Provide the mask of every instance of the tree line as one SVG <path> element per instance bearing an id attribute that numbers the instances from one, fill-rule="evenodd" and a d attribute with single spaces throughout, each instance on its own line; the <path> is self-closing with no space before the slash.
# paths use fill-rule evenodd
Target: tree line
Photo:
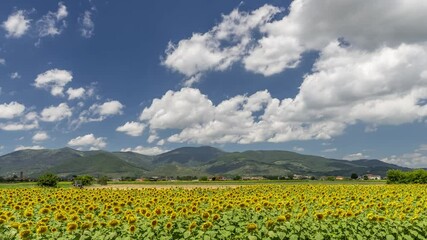
<path id="1" fill-rule="evenodd" d="M 425 184 L 427 183 L 427 171 L 422 169 L 417 169 L 411 171 L 391 170 L 387 171 L 387 183 L 392 184 L 408 184 L 412 183 Z"/>

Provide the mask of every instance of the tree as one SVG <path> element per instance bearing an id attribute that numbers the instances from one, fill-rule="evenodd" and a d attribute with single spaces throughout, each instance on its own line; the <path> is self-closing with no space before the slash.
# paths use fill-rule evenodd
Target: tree
<path id="1" fill-rule="evenodd" d="M 240 180 L 243 178 L 241 176 L 237 175 L 232 179 L 234 180 L 238 181 L 236 180 Z"/>
<path id="2" fill-rule="evenodd" d="M 199 181 L 208 181 L 208 177 L 207 176 L 203 176 L 199 178 Z"/>
<path id="3" fill-rule="evenodd" d="M 38 178 L 37 184 L 38 186 L 47 187 L 56 187 L 60 179 L 59 178 L 59 177 L 54 174 L 50 173 L 46 173 L 42 175 Z"/>
<path id="4" fill-rule="evenodd" d="M 358 179 L 358 174 L 354 173 L 352 173 L 350 178 L 354 180 L 357 179 Z"/>
<path id="5" fill-rule="evenodd" d="M 84 187 L 85 186 L 91 185 L 94 180 L 95 179 L 91 176 L 87 175 L 81 175 L 83 176 L 79 176 L 75 178 L 75 181 L 81 181 L 81 183 Z"/>
<path id="6" fill-rule="evenodd" d="M 109 179 L 107 176 L 101 176 L 103 177 L 99 177 L 97 180 L 97 183 L 101 185 L 107 185 L 107 183 Z"/>

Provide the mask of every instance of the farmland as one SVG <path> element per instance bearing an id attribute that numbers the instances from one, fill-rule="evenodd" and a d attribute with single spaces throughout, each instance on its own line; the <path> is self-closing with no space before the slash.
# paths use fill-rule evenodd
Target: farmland
<path id="1" fill-rule="evenodd" d="M 109 188 L 76 189 L 70 188 L 0 188 L 0 239 L 195 239 L 368 239 L 421 239 L 425 237 L 427 206 L 426 185 L 341 184 L 291 184 L 216 185 L 187 185 L 167 187 L 159 185 L 140 185 L 135 189 Z"/>

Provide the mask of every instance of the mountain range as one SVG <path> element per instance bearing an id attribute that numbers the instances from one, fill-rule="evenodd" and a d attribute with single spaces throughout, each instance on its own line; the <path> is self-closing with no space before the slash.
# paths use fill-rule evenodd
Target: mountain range
<path id="1" fill-rule="evenodd" d="M 86 174 L 94 176 L 124 177 L 179 176 L 284 176 L 294 174 L 316 176 L 349 176 L 353 173 L 360 175 L 370 173 L 385 176 L 388 169 L 410 170 L 410 169 L 373 159 L 369 160 L 365 159 L 352 161 L 324 158 L 319 156 L 306 155 L 288 151 L 265 150 L 237 152 L 226 152 L 210 146 L 184 147 L 154 156 L 144 155 L 132 152 L 81 151 L 70 148 L 33 150 L 21 150 L 0 156 L 0 176 L 7 177 L 18 175 L 22 172 L 25 177 L 36 177 L 45 172 L 51 172 L 63 177 Z"/>

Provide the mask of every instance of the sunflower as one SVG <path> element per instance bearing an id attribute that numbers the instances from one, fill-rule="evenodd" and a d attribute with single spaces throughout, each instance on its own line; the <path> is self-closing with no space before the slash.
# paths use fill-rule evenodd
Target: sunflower
<path id="1" fill-rule="evenodd" d="M 218 214 L 214 214 L 212 217 L 213 220 L 216 221 L 220 219 L 220 215 Z"/>
<path id="2" fill-rule="evenodd" d="M 70 222 L 68 223 L 67 224 L 67 231 L 71 232 L 72 231 L 76 230 L 78 228 L 78 224 L 75 222 Z"/>
<path id="3" fill-rule="evenodd" d="M 257 229 L 257 224 L 253 223 L 249 223 L 248 225 L 247 223 L 247 229 L 249 232 L 254 231 Z"/>
<path id="4" fill-rule="evenodd" d="M 132 233 L 134 233 L 136 230 L 136 226 L 135 225 L 131 225 L 129 228 L 129 232 Z"/>
<path id="5" fill-rule="evenodd" d="M 165 225 L 165 229 L 168 231 L 170 231 L 172 229 L 173 225 L 173 223 L 171 222 L 167 222 Z"/>
<path id="6" fill-rule="evenodd" d="M 158 222 L 158 221 L 159 220 L 155 219 L 151 221 L 151 225 L 153 228 L 157 226 Z"/>
<path id="7" fill-rule="evenodd" d="M 31 231 L 27 229 L 24 230 L 19 233 L 19 236 L 24 239 L 28 237 L 31 233 Z"/>
<path id="8" fill-rule="evenodd" d="M 193 229 L 197 227 L 197 223 L 194 221 L 192 222 L 190 223 L 192 224 L 190 224 L 188 229 L 191 231 Z"/>
<path id="9" fill-rule="evenodd" d="M 205 230 L 210 229 L 208 228 L 212 227 L 212 223 L 208 221 L 208 222 L 203 223 L 202 225 L 202 229 Z"/>
<path id="10" fill-rule="evenodd" d="M 44 225 L 42 225 L 38 227 L 36 231 L 37 234 L 43 234 L 47 232 L 48 231 L 48 227 Z"/>
<path id="11" fill-rule="evenodd" d="M 119 225 L 120 222 L 118 220 L 114 219 L 113 219 L 109 221 L 108 224 L 110 227 L 117 227 L 115 226 Z"/>

